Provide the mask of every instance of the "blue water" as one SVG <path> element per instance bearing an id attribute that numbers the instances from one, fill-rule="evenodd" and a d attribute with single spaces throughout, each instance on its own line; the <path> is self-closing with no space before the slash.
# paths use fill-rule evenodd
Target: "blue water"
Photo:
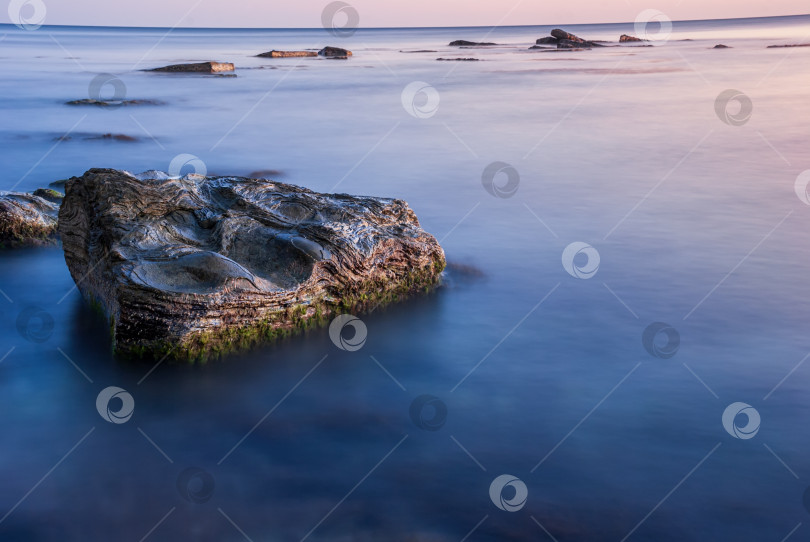
<path id="1" fill-rule="evenodd" d="M 369 329 L 366 344 L 355 353 L 337 349 L 325 328 L 203 366 L 123 362 L 112 358 L 106 323 L 80 299 L 58 247 L 3 252 L 0 257 L 0 540 L 325 540 L 472 541 L 503 540 L 804 540 L 810 528 L 803 495 L 810 482 L 810 370 L 808 248 L 810 209 L 793 191 L 797 176 L 808 168 L 810 48 L 766 49 L 765 45 L 810 42 L 810 17 L 677 23 L 669 40 L 647 48 L 610 48 L 564 53 L 527 51 L 549 28 L 361 30 L 348 39 L 318 31 L 92 29 L 45 27 L 31 32 L 1 27 L 0 189 L 28 191 L 97 167 L 167 170 L 174 157 L 185 152 L 200 157 L 210 174 L 243 174 L 272 168 L 275 178 L 316 189 L 407 199 L 425 228 L 439 238 L 451 263 L 443 289 L 360 317 Z M 63 105 L 88 96 L 91 81 L 102 72 L 122 80 L 128 99 L 160 99 L 165 105 L 101 109 Z M 171 63 L 206 60 L 234 61 L 237 78 L 169 76 L 138 71 Z M 96 409 L 96 397 L 110 385 L 131 393 L 136 409 L 127 423 L 107 423 Z M 272 49 L 319 48 L 330 43 L 354 50 L 352 60 L 262 59 L 251 56 Z M 529 495 L 520 511 L 503 511 L 490 499 L 490 483 L 504 473 L 523 481 Z M 589 243 L 599 255 L 599 268 L 590 279 L 575 279 L 562 265 L 563 250 L 573 242 Z M 753 406 L 762 420 L 751 439 L 734 438 L 723 426 L 722 412 L 735 401 Z M 482 186 L 482 171 L 496 160 L 512 165 L 520 178 L 513 197 L 495 198 Z M 723 123 L 714 109 L 717 96 L 734 88 L 752 100 L 753 114 L 740 127 Z M 641 335 L 651 322 L 667 322 L 680 336 L 674 357 L 655 357 L 646 350 Z M 435 87 L 440 103 L 413 102 L 433 115 L 416 119 L 402 105 L 402 89 L 416 80 Z M 448 416 L 426 431 L 411 420 L 411 403 L 426 393 Z M 632 24 L 568 27 L 586 38 L 613 40 L 635 29 Z M 453 39 L 494 40 L 499 48 L 459 50 L 445 45 Z M 136 136 L 135 143 L 84 139 L 106 133 Z M 435 57 L 478 57 L 475 63 L 436 62 Z M 587 257 L 581 253 L 571 264 L 584 270 Z"/>

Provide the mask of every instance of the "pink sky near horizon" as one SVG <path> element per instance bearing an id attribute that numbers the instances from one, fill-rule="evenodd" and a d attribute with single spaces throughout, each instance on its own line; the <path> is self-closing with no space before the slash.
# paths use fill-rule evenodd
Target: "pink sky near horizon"
<path id="1" fill-rule="evenodd" d="M 537 0 L 404 0 L 346 0 L 359 14 L 361 27 L 427 26 L 551 25 L 620 22 L 632 22 L 642 10 L 658 9 L 672 20 L 759 17 L 810 13 L 810 4 L 805 0 L 776 0 L 766 3 L 761 0 L 662 0 L 653 3 L 648 0 L 613 0 L 608 4 L 603 0 L 581 0 L 577 2 Z M 111 0 L 42 0 L 47 10 L 45 24 L 121 26 L 194 27 L 250 27 L 273 28 L 293 27 L 316 28 L 321 26 L 321 13 L 330 0 L 263 1 L 258 0 L 140 0 L 127 2 Z M 2 22 L 10 22 L 10 15 L 3 9 Z"/>

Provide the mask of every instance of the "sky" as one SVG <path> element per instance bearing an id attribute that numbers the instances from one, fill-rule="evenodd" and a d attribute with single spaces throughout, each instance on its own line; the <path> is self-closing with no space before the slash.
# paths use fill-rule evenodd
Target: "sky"
<path id="1" fill-rule="evenodd" d="M 810 13 L 810 2 L 804 0 L 617 0 L 345 0 L 356 10 L 360 27 L 431 26 L 553 25 L 610 22 L 632 22 L 640 12 L 649 9 L 658 9 L 672 20 L 754 17 Z M 10 12 L 22 3 L 25 16 L 34 13 L 34 2 L 45 6 L 45 24 L 111 26 L 313 28 L 320 27 L 324 9 L 332 0 L 10 0 Z M 2 23 L 12 22 L 8 10 L 2 10 Z M 345 11 L 336 16 L 340 27 L 346 19 Z"/>

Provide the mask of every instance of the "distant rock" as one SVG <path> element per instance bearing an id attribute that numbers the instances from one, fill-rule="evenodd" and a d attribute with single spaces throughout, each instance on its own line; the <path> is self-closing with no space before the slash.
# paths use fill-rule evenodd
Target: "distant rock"
<path id="1" fill-rule="evenodd" d="M 33 192 L 33 195 L 41 198 L 52 203 L 60 204 L 65 196 L 60 192 L 52 189 L 40 188 Z"/>
<path id="2" fill-rule="evenodd" d="M 551 36 L 561 41 L 564 40 L 577 43 L 585 43 L 585 40 L 575 35 L 561 29 L 553 29 L 551 32 Z"/>
<path id="3" fill-rule="evenodd" d="M 718 44 L 714 46 L 713 49 L 725 49 L 732 48 L 724 44 Z"/>
<path id="4" fill-rule="evenodd" d="M 533 45 L 528 48 L 530 50 L 549 50 L 556 49 L 556 47 L 553 48 L 548 46 L 537 45 Z"/>
<path id="5" fill-rule="evenodd" d="M 0 248 L 14 248 L 28 246 L 42 246 L 55 243 L 56 235 L 58 207 L 57 203 L 36 195 L 24 193 L 0 192 Z"/>
<path id="6" fill-rule="evenodd" d="M 621 43 L 632 42 L 639 42 L 646 41 L 637 37 L 625 34 L 622 34 L 619 39 L 620 44 Z"/>
<path id="7" fill-rule="evenodd" d="M 106 107 L 132 106 L 143 105 L 165 105 L 165 102 L 157 100 L 144 99 L 126 100 L 112 100 L 90 99 L 81 99 L 66 102 L 66 105 L 78 106 L 91 105 L 89 106 Z"/>
<path id="8" fill-rule="evenodd" d="M 776 45 L 771 45 L 766 48 L 782 48 L 803 47 L 810 47 L 810 43 L 806 43 L 802 44 L 798 44 Z"/>
<path id="9" fill-rule="evenodd" d="M 400 53 L 436 53 L 439 51 L 433 50 L 419 50 L 409 51 L 401 50 Z"/>
<path id="10" fill-rule="evenodd" d="M 480 59 L 469 57 L 471 58 L 439 58 L 435 59 L 438 61 L 459 61 L 470 62 L 479 61 Z"/>
<path id="11" fill-rule="evenodd" d="M 319 53 L 312 51 L 281 51 L 273 50 L 268 52 L 267 52 L 256 55 L 257 57 L 274 58 L 284 58 L 307 57 L 316 57 Z"/>
<path id="12" fill-rule="evenodd" d="M 209 61 L 209 62 L 170 65 L 145 71 L 179 73 L 197 73 L 218 74 L 228 72 L 234 72 L 234 63 L 218 62 Z"/>
<path id="13" fill-rule="evenodd" d="M 285 175 L 283 171 L 271 169 L 265 170 L 259 170 L 248 173 L 247 177 L 255 179 L 260 179 L 271 180 L 275 177 L 280 177 Z"/>
<path id="14" fill-rule="evenodd" d="M 553 29 L 551 32 L 552 37 L 558 40 L 557 44 L 558 48 L 564 49 L 583 48 L 602 47 L 601 43 L 594 41 L 589 41 L 567 32 L 561 29 Z"/>
<path id="15" fill-rule="evenodd" d="M 446 265 L 444 252 L 435 238 L 424 230 L 406 201 L 395 199 L 317 193 L 298 186 L 256 179 L 191 175 L 178 179 L 164 179 L 107 169 L 93 169 L 68 181 L 58 223 L 68 269 L 84 297 L 100 305 L 109 319 L 115 352 L 126 356 L 190 360 L 203 359 L 278 338 L 326 322 L 339 313 L 367 310 L 436 286 Z"/>
<path id="16" fill-rule="evenodd" d="M 352 52 L 342 48 L 327 46 L 320 50 L 317 54 L 324 57 L 345 59 L 354 54 Z"/>
<path id="17" fill-rule="evenodd" d="M 551 36 L 547 37 L 545 37 L 537 39 L 536 42 L 537 45 L 545 45 L 543 44 L 553 45 L 558 43 L 559 39 L 555 37 Z"/>
<path id="18" fill-rule="evenodd" d="M 135 137 L 124 134 L 120 134 L 106 133 L 107 134 L 94 135 L 83 138 L 89 140 L 109 140 L 123 142 L 136 142 L 139 140 Z"/>
<path id="19" fill-rule="evenodd" d="M 496 43 L 486 42 L 475 42 L 464 40 L 457 40 L 450 43 L 449 46 L 492 46 L 497 45 Z"/>

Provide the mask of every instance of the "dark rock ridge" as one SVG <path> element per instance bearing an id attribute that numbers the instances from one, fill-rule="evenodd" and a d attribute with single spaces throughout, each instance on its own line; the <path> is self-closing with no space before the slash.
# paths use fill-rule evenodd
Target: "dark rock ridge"
<path id="1" fill-rule="evenodd" d="M 469 57 L 467 58 L 438 58 L 435 60 L 440 61 L 458 61 L 473 62 L 478 61 L 481 59 Z"/>
<path id="2" fill-rule="evenodd" d="M 319 53 L 312 51 L 281 51 L 274 50 L 257 55 L 258 57 L 273 58 L 284 58 L 307 57 L 316 57 Z"/>
<path id="3" fill-rule="evenodd" d="M 133 100 L 111 100 L 89 99 L 82 99 L 78 100 L 74 100 L 66 102 L 66 105 L 80 106 L 81 105 L 89 105 L 101 107 L 114 107 L 125 106 L 148 105 L 163 105 L 166 103 L 158 100 L 137 99 Z"/>
<path id="4" fill-rule="evenodd" d="M 39 189 L 34 194 L 7 192 L 0 192 L 0 248 L 13 248 L 27 246 L 37 246 L 53 244 L 56 240 L 57 216 L 61 194 L 53 190 Z"/>
<path id="5" fill-rule="evenodd" d="M 726 49 L 731 48 L 731 47 L 724 44 L 718 44 L 714 46 L 713 49 Z"/>
<path id="6" fill-rule="evenodd" d="M 642 39 L 637 37 L 625 34 L 621 34 L 619 41 L 620 43 L 633 42 L 639 42 L 646 41 Z"/>
<path id="7" fill-rule="evenodd" d="M 234 71 L 234 63 L 208 61 L 210 62 L 182 64 L 171 65 L 153 69 L 146 71 L 180 73 L 205 73 L 214 74 Z"/>
<path id="8" fill-rule="evenodd" d="M 782 48 L 803 47 L 810 47 L 810 43 L 806 43 L 802 44 L 798 44 L 776 45 L 771 45 L 766 48 Z"/>
<path id="9" fill-rule="evenodd" d="M 296 186 L 271 181 L 234 177 L 205 177 L 193 174 L 177 180 L 155 171 L 135 176 L 111 169 L 91 169 L 81 177 L 68 179 L 58 224 L 68 268 L 84 296 L 101 307 L 109 319 L 116 353 L 127 356 L 170 357 L 181 359 L 204 359 L 324 322 L 339 312 L 364 310 L 437 285 L 445 263 L 444 253 L 435 238 L 420 227 L 417 217 L 403 200 L 318 193 Z"/>
<path id="10" fill-rule="evenodd" d="M 317 53 L 319 56 L 345 59 L 354 54 L 352 52 L 342 48 L 327 46 L 322 49 Z"/>
<path id="11" fill-rule="evenodd" d="M 599 42 L 586 40 L 561 29 L 553 29 L 551 32 L 551 37 L 537 39 L 535 44 L 556 44 L 559 49 L 585 49 L 604 46 Z"/>
<path id="12" fill-rule="evenodd" d="M 450 43 L 449 42 L 449 46 L 492 46 L 497 45 L 496 43 L 486 42 L 475 42 L 464 40 L 457 40 Z"/>
<path id="13" fill-rule="evenodd" d="M 536 44 L 539 45 L 549 44 L 556 45 L 559 41 L 556 37 L 550 36 L 546 37 L 540 38 L 536 40 Z"/>

